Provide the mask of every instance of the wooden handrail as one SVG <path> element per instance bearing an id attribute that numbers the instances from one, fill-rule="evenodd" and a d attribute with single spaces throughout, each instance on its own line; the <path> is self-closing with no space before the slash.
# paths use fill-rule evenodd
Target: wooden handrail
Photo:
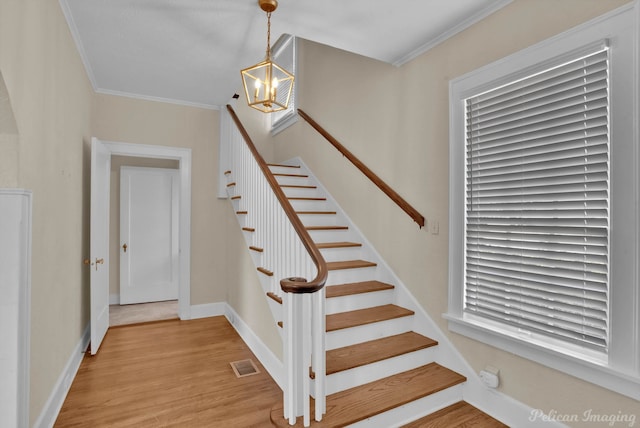
<path id="1" fill-rule="evenodd" d="M 422 228 L 425 224 L 425 218 L 412 206 L 372 171 L 361 161 L 327 131 L 302 110 L 298 109 L 298 114 L 304 119 L 337 149 L 343 155 L 349 160 L 366 176 L 379 188 L 388 196 L 416 222 Z"/>
<path id="2" fill-rule="evenodd" d="M 308 281 L 304 278 L 299 278 L 295 277 L 282 279 L 280 282 L 281 287 L 284 292 L 297 293 L 313 293 L 323 288 L 328 276 L 328 270 L 326 262 L 282 190 L 276 179 L 263 158 L 257 150 L 249 135 L 236 114 L 231 105 L 227 105 L 227 109 L 264 175 L 303 244 L 311 258 L 317 269 L 317 275 L 313 280 Z"/>

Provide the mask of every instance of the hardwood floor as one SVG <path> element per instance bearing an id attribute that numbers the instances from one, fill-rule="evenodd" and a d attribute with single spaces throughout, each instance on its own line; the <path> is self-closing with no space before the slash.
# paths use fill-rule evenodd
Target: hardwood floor
<path id="1" fill-rule="evenodd" d="M 495 428 L 508 428 L 508 426 L 484 413 L 475 407 L 463 401 L 445 408 L 419 420 L 403 426 L 402 428 L 452 428 L 456 427 Z"/>
<path id="2" fill-rule="evenodd" d="M 54 427 L 268 427 L 270 410 L 274 403 L 282 400 L 283 393 L 223 316 L 189 321 L 172 320 L 148 324 L 127 326 L 109 330 L 97 356 L 85 356 Z M 237 379 L 229 362 L 252 358 L 260 370 L 258 374 Z"/>
<path id="3" fill-rule="evenodd" d="M 166 301 L 139 304 L 121 305 L 109 305 L 109 319 L 111 327 L 153 321 L 173 319 L 178 319 L 178 300 Z"/>

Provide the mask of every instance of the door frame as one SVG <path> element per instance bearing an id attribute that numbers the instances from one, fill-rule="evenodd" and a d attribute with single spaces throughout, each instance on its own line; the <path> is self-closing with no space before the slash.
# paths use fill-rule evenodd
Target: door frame
<path id="1" fill-rule="evenodd" d="M 177 160 L 179 164 L 178 168 L 180 179 L 179 224 L 179 265 L 180 269 L 179 280 L 178 315 L 181 320 L 187 320 L 191 318 L 190 292 L 190 271 L 191 259 L 190 255 L 191 245 L 191 178 L 192 164 L 190 148 L 182 148 L 152 145 L 136 144 L 99 140 L 107 149 L 111 155 Z"/>

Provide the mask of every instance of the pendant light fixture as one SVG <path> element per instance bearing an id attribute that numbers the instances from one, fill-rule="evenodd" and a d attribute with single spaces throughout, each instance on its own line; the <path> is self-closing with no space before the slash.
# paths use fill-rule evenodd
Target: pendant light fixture
<path id="1" fill-rule="evenodd" d="M 261 9 L 267 13 L 267 37 L 266 58 L 261 62 L 248 68 L 241 70 L 244 89 L 249 106 L 265 113 L 269 113 L 287 109 L 293 89 L 294 76 L 273 61 L 271 57 L 270 38 L 270 23 L 271 13 L 277 9 L 277 0 L 259 0 L 258 3 Z"/>

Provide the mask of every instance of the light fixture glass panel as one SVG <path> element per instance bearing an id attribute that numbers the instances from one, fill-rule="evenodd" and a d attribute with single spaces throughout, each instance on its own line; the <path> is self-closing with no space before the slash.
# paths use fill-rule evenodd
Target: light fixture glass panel
<path id="1" fill-rule="evenodd" d="M 249 106 L 266 113 L 287 109 L 292 91 L 294 80 L 294 76 L 276 63 L 270 60 L 265 60 L 251 67 L 245 69 L 241 71 L 246 98 Z"/>

